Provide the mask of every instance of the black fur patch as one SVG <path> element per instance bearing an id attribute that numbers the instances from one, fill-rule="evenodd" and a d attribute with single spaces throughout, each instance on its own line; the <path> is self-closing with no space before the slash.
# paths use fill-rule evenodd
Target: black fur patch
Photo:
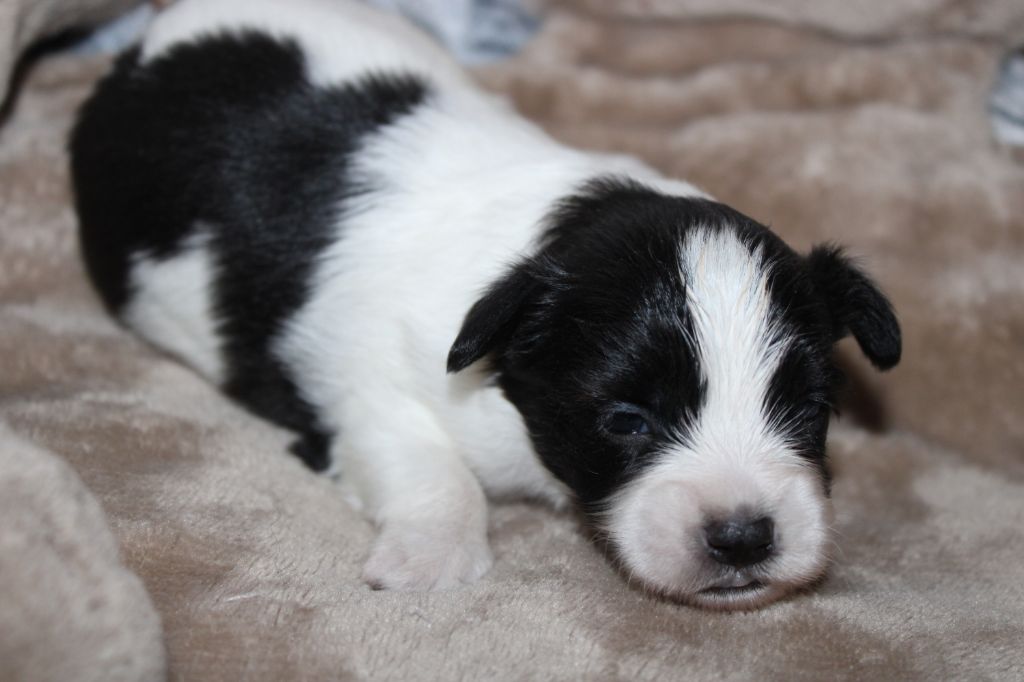
<path id="1" fill-rule="evenodd" d="M 899 363 L 902 349 L 901 331 L 891 303 L 872 281 L 836 246 L 824 245 L 813 248 L 806 260 L 814 286 L 822 293 L 831 312 L 832 334 L 834 340 L 852 334 L 864 354 L 878 369 L 887 370 Z"/>
<path id="2" fill-rule="evenodd" d="M 271 352 L 271 344 L 288 319 L 308 298 L 311 272 L 321 251 L 333 240 L 346 200 L 372 190 L 350 173 L 350 158 L 361 138 L 413 110 L 429 95 L 424 82 L 408 76 L 374 76 L 336 87 L 316 87 L 308 81 L 304 57 L 298 46 L 254 31 L 209 37 L 177 46 L 147 64 L 140 64 L 137 50 L 123 55 L 83 108 L 71 139 L 72 171 L 82 246 L 88 272 L 111 312 L 119 312 L 132 295 L 129 289 L 130 260 L 135 253 L 158 259 L 173 257 L 196 231 L 206 231 L 215 264 L 214 300 L 228 373 L 224 390 L 258 414 L 304 435 L 293 450 L 315 471 L 327 468 L 330 434 L 324 432 L 311 405 L 302 399 L 287 368 Z"/>

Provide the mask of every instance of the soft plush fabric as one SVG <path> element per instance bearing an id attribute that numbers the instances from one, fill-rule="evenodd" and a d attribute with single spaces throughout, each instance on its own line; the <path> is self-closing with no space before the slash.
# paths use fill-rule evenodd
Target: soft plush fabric
<path id="1" fill-rule="evenodd" d="M 106 682 L 155 679 L 163 672 L 165 655 L 159 617 L 141 581 L 119 561 L 117 543 L 100 506 L 65 461 L 20 438 L 0 423 L 0 582 L 0 680 L 67 680 Z"/>
<path id="2" fill-rule="evenodd" d="M 37 41 L 54 36 L 66 30 L 80 29 L 96 25 L 116 15 L 141 0 L 0 0 L 0 101 L 2 101 L 15 64 L 22 51 Z"/>
<path id="3" fill-rule="evenodd" d="M 1013 0 L 874 2 L 655 0 L 566 0 L 555 5 L 534 43 L 515 59 L 479 74 L 559 138 L 575 144 L 637 154 L 670 174 L 683 176 L 766 223 L 799 248 L 827 238 L 848 244 L 891 294 L 905 329 L 905 361 L 888 376 L 875 375 L 847 341 L 839 353 L 850 378 L 847 401 L 830 439 L 836 509 L 834 564 L 828 578 L 809 592 L 751 613 L 707 613 L 651 597 L 616 574 L 574 517 L 524 503 L 495 504 L 490 526 L 496 566 L 479 584 L 459 591 L 425 594 L 373 592 L 357 580 L 373 531 L 341 498 L 330 480 L 313 476 L 285 451 L 290 435 L 246 414 L 187 369 L 146 347 L 107 318 L 84 278 L 77 254 L 63 148 L 73 111 L 105 65 L 76 58 L 53 58 L 36 68 L 0 136 L 0 415 L 11 430 L 0 434 L 2 481 L 18 480 L 17 515 L 0 514 L 0 549 L 35 515 L 41 530 L 89 496 L 54 459 L 64 459 L 101 505 L 120 546 L 119 560 L 95 515 L 80 518 L 68 542 L 97 546 L 108 561 L 67 566 L 85 584 L 107 570 L 108 607 L 125 609 L 124 626 L 91 632 L 121 652 L 134 635 L 137 675 L 192 680 L 475 679 L 718 680 L 921 679 L 1024 679 L 1024 200 L 1024 168 L 1011 151 L 993 144 L 984 106 L 999 57 L 1022 33 L 1024 7 Z M 26 552 L 0 564 L 0 653 L 18 658 L 0 673 L 31 680 L 32 650 L 8 642 L 48 641 L 55 657 L 86 654 L 73 625 L 87 591 L 43 588 L 54 558 Z M 155 625 L 124 567 L 139 575 L 162 621 L 166 663 L 151 639 Z M 43 615 L 34 621 L 12 618 L 14 603 Z M 49 472 L 27 475 L 44 453 Z M 55 476 L 67 485 L 43 487 Z"/>

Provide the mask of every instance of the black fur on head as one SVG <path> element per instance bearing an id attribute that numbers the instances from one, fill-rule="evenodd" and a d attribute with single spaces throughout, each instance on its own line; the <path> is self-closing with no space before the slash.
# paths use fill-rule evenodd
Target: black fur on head
<path id="1" fill-rule="evenodd" d="M 554 211 L 538 253 L 512 266 L 471 308 L 448 356 L 448 372 L 458 372 L 488 355 L 506 396 L 521 411 L 543 464 L 572 489 L 585 508 L 594 509 L 653 460 L 666 444 L 686 439 L 688 426 L 698 417 L 708 387 L 694 339 L 680 263 L 687 236 L 693 229 L 733 230 L 750 250 L 760 249 L 771 266 L 769 278 L 773 315 L 779 316 L 793 338 L 765 397 L 765 419 L 785 424 L 800 453 L 819 464 L 825 484 L 824 441 L 837 374 L 831 358 L 834 341 L 851 331 L 869 358 L 881 369 L 892 367 L 899 359 L 900 331 L 891 307 L 881 292 L 834 247 L 816 248 L 806 259 L 796 254 L 768 229 L 724 205 L 705 199 L 668 196 L 633 182 L 604 178 L 590 183 Z"/>

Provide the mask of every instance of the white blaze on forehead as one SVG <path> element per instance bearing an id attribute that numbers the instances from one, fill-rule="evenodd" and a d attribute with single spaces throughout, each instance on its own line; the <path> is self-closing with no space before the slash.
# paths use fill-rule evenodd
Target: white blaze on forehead
<path id="1" fill-rule="evenodd" d="M 686 287 L 693 346 L 707 391 L 692 424 L 655 462 L 612 497 L 602 522 L 628 571 L 648 585 L 707 606 L 738 608 L 768 602 L 822 574 L 825 567 L 830 509 L 818 472 L 792 449 L 778 426 L 765 416 L 764 401 L 793 333 L 785 328 L 772 304 L 769 280 L 771 265 L 760 248 L 749 249 L 732 229 L 725 228 L 694 230 L 684 245 L 679 271 Z M 765 564 L 738 571 L 721 566 L 709 557 L 703 531 L 708 519 L 745 513 L 770 517 L 775 527 L 773 558 Z M 703 594 L 705 588 L 726 586 L 755 579 L 764 585 L 763 591 L 727 597 Z"/>
<path id="2" fill-rule="evenodd" d="M 687 303 L 692 322 L 693 343 L 706 387 L 705 400 L 686 442 L 704 456 L 739 457 L 763 456 L 784 447 L 784 442 L 765 418 L 764 402 L 773 377 L 779 366 L 787 345 L 787 337 L 772 309 L 768 280 L 770 268 L 760 248 L 750 249 L 732 230 L 699 228 L 690 235 L 683 249 L 681 270 L 687 293 Z"/>

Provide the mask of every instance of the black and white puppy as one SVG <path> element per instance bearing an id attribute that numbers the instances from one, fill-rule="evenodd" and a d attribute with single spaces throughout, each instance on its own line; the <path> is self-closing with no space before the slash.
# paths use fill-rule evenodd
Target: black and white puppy
<path id="1" fill-rule="evenodd" d="M 440 589 L 477 580 L 490 567 L 485 496 L 517 495 L 577 504 L 604 533 L 627 573 L 649 588 L 704 607 L 745 608 L 765 603 L 821 576 L 828 560 L 830 505 L 824 447 L 835 385 L 832 344 L 850 332 L 876 367 L 888 369 L 900 359 L 900 330 L 886 297 L 834 248 L 798 255 L 768 229 L 683 182 L 666 179 L 633 159 L 566 149 L 474 85 L 435 44 L 402 21 L 359 4 L 332 0 L 182 0 L 158 16 L 139 48 L 123 56 L 84 107 L 71 141 L 74 184 L 87 269 L 109 308 L 144 338 L 184 360 L 251 410 L 301 434 L 294 450 L 314 471 L 335 471 L 380 531 L 363 571 L 367 583 L 389 589 Z"/>

